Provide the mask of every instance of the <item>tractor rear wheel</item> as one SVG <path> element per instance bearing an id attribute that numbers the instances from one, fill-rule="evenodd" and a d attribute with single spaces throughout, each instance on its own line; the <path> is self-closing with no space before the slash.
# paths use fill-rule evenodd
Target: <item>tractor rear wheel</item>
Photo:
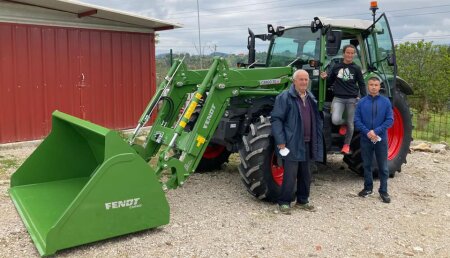
<path id="1" fill-rule="evenodd" d="M 243 182 L 246 187 L 248 192 L 259 199 L 271 201 L 276 201 L 281 191 L 281 186 L 284 170 L 277 158 L 274 151 L 275 148 L 273 139 L 271 135 L 271 124 L 268 117 L 261 116 L 260 121 L 252 123 L 248 135 L 243 136 L 243 142 L 239 150 L 240 160 L 239 171 Z"/>
<path id="2" fill-rule="evenodd" d="M 225 146 L 217 144 L 211 143 L 206 147 L 206 149 L 201 160 L 198 165 L 196 171 L 201 172 L 203 172 L 217 170 L 221 169 L 223 164 L 227 162 L 231 152 L 228 151 Z"/>
<path id="3" fill-rule="evenodd" d="M 406 157 L 409 151 L 410 143 L 412 139 L 412 119 L 406 96 L 403 92 L 396 90 L 394 97 L 394 107 L 393 111 L 394 119 L 394 124 L 388 131 L 388 168 L 390 177 L 394 177 L 396 172 L 397 171 L 401 172 L 401 167 L 406 161 Z M 360 145 L 360 137 L 359 133 L 356 133 L 353 138 L 351 144 L 351 149 L 353 150 L 353 154 L 345 156 L 344 160 L 348 165 L 350 169 L 361 175 L 364 173 L 363 169 Z M 372 170 L 376 175 L 378 172 L 378 168 L 374 159 Z"/>

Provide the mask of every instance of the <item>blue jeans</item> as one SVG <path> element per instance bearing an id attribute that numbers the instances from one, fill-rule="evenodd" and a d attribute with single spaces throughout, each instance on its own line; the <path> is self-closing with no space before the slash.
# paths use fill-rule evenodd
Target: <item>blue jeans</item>
<path id="1" fill-rule="evenodd" d="M 343 125 L 343 124 L 347 125 L 347 130 L 344 141 L 344 144 L 350 144 L 354 131 L 354 117 L 356 106 L 356 102 L 357 102 L 356 98 L 351 98 L 347 99 L 336 97 L 334 97 L 332 103 L 331 109 L 332 115 L 332 123 L 335 125 Z M 346 117 L 347 118 L 343 119 L 343 114 L 346 110 Z"/>
<path id="2" fill-rule="evenodd" d="M 372 164 L 374 153 L 378 166 L 378 175 L 380 180 L 380 184 L 379 193 L 387 193 L 387 182 L 389 174 L 387 163 L 387 158 L 388 150 L 387 139 L 383 139 L 375 144 L 365 137 L 361 135 L 361 141 L 360 141 L 364 172 L 364 189 L 372 191 L 373 189 L 373 181 Z"/>
<path id="3" fill-rule="evenodd" d="M 306 148 L 305 153 L 306 160 L 301 162 L 295 161 L 283 160 L 284 169 L 283 180 L 281 188 L 281 192 L 278 200 L 278 204 L 281 205 L 285 204 L 289 205 L 292 201 L 294 195 L 295 187 L 296 185 L 297 189 L 296 194 L 297 198 L 297 202 L 301 204 L 305 204 L 309 202 L 310 189 L 311 179 L 311 174 L 309 165 L 310 161 L 310 143 L 305 143 Z"/>

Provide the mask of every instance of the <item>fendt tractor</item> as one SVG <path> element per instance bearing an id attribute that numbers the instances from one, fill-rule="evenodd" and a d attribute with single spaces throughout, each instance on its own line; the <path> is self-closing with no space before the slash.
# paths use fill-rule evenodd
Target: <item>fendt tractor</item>
<path id="1" fill-rule="evenodd" d="M 276 96 L 291 85 L 293 72 L 298 69 L 305 69 L 310 75 L 310 89 L 317 98 L 324 121 L 324 151 L 336 152 L 344 141 L 336 126 L 331 123 L 330 106 L 334 91 L 318 74 L 342 61 L 342 46 L 348 44 L 356 45 L 357 55 L 354 60 L 362 69 L 365 78 L 376 76 L 382 80 L 382 93 L 391 99 L 394 109 L 394 125 L 389 131 L 388 165 L 391 177 L 405 163 L 411 139 L 412 123 L 406 96 L 412 94 L 410 86 L 396 75 L 396 64 L 393 41 L 388 22 L 384 13 L 375 21 L 376 4 L 372 8 L 373 21 L 355 20 L 334 20 L 314 18 L 310 25 L 285 28 L 268 25 L 268 33 L 256 35 L 250 30 L 248 40 L 249 60 L 235 68 L 230 68 L 224 59 L 216 57 L 208 70 L 189 70 L 182 60 L 175 60 L 163 82 L 158 87 L 129 139 L 124 140 L 114 131 L 58 111 L 53 112 L 51 133 L 11 177 L 10 195 L 40 254 L 49 255 L 62 249 L 163 225 L 169 223 L 169 207 L 164 191 L 183 185 L 191 174 L 198 170 L 213 170 L 225 163 L 231 153 L 239 153 L 240 159 L 239 171 L 243 182 L 249 193 L 260 199 L 274 201 L 279 193 L 283 175 L 283 167 L 275 152 L 271 131 L 270 115 Z M 352 171 L 362 173 L 359 135 L 356 131 L 351 144 L 353 154 L 344 156 L 344 160 Z M 266 63 L 258 63 L 255 59 L 255 38 L 270 41 Z M 137 144 L 136 138 L 153 116 L 154 121 L 142 144 Z"/>

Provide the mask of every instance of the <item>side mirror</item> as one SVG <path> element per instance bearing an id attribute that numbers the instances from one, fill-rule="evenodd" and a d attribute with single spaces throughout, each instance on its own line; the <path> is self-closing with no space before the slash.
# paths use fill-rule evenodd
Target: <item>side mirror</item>
<path id="1" fill-rule="evenodd" d="M 271 34 L 275 34 L 275 31 L 272 24 L 267 24 L 268 33 Z"/>
<path id="2" fill-rule="evenodd" d="M 387 58 L 388 67 L 389 66 L 394 66 L 395 64 L 395 56 L 391 54 L 389 54 Z"/>
<path id="3" fill-rule="evenodd" d="M 276 31 L 274 28 L 272 24 L 268 24 L 267 26 L 268 32 L 270 35 L 282 36 L 282 35 L 284 32 L 285 27 L 281 26 L 277 26 Z"/>
<path id="4" fill-rule="evenodd" d="M 328 56 L 335 56 L 338 52 L 340 48 L 342 39 L 342 31 L 338 30 L 330 30 L 327 32 L 326 39 L 326 51 Z"/>
<path id="5" fill-rule="evenodd" d="M 322 22 L 318 17 L 314 17 L 314 19 L 311 23 L 311 32 L 314 33 L 316 32 L 320 29 L 324 27 Z"/>
<path id="6" fill-rule="evenodd" d="M 282 36 L 284 32 L 285 27 L 281 26 L 277 26 L 275 34 L 278 36 Z"/>

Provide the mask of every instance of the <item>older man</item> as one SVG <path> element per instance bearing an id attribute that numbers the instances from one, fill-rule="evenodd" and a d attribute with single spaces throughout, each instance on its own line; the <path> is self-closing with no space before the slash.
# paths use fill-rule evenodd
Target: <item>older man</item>
<path id="1" fill-rule="evenodd" d="M 290 214 L 291 210 L 291 204 L 294 195 L 295 185 L 297 185 L 296 198 L 296 207 L 310 211 L 315 211 L 314 207 L 309 202 L 311 175 L 309 167 L 310 160 L 323 161 L 323 123 L 322 118 L 318 110 L 317 102 L 311 92 L 307 91 L 309 80 L 309 74 L 304 70 L 297 70 L 293 76 L 293 83 L 290 88 L 277 96 L 271 116 L 272 132 L 278 150 L 278 154 L 282 156 L 284 168 L 283 180 L 281 188 L 281 193 L 278 199 L 279 211 L 284 214 Z"/>

